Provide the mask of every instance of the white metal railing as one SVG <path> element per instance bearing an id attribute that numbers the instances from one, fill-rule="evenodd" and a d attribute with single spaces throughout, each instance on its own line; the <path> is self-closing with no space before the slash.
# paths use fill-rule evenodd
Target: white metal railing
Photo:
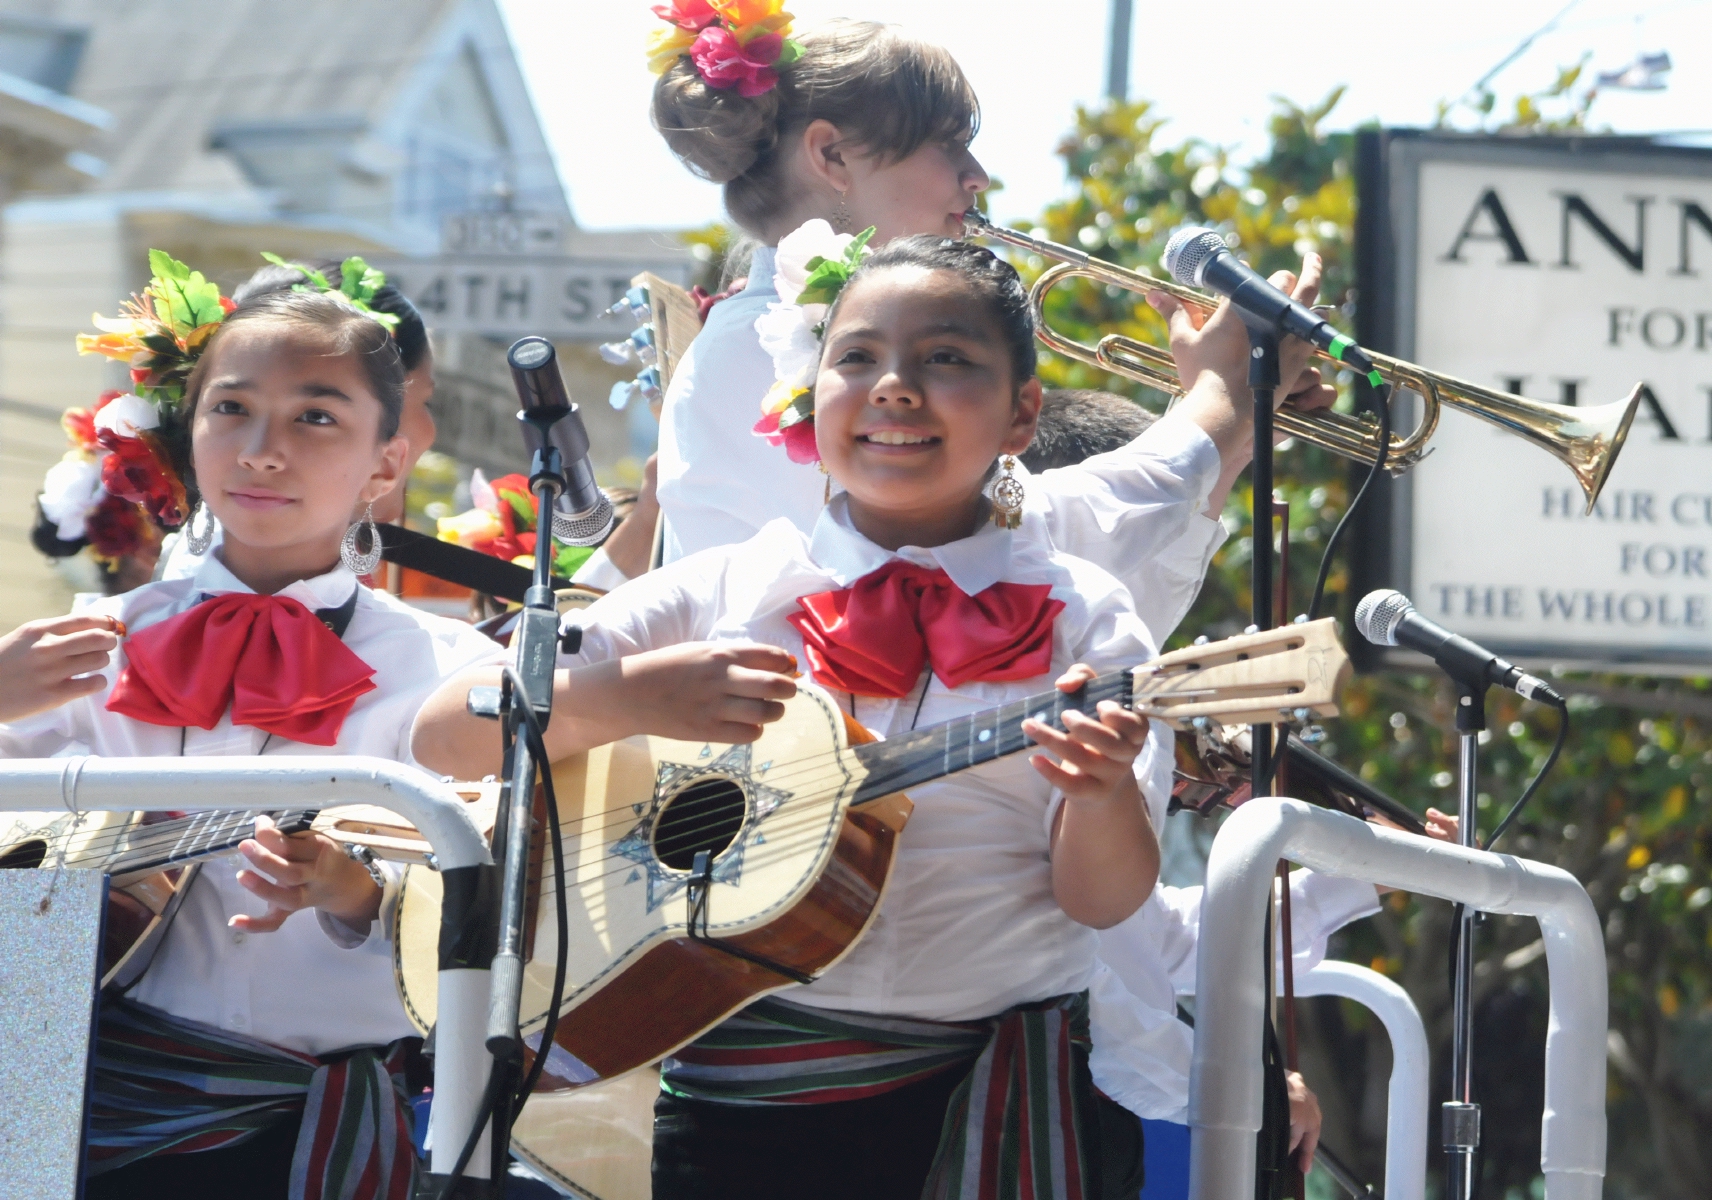
<path id="1" fill-rule="evenodd" d="M 1588 894 L 1570 874 L 1545 864 L 1451 845 L 1383 828 L 1294 800 L 1262 797 L 1245 803 L 1224 822 L 1210 853 L 1198 949 L 1196 1034 L 1190 1084 L 1191 1200 L 1244 1200 L 1253 1195 L 1256 1143 L 1262 1112 L 1261 1044 L 1265 1001 L 1260 949 L 1264 943 L 1264 913 L 1278 859 L 1285 858 L 1317 870 L 1457 901 L 1487 912 L 1532 916 L 1539 920 L 1551 979 L 1542 1150 L 1547 1200 L 1596 1200 L 1601 1195 L 1606 1153 L 1605 1091 L 1606 1087 L 1607 983 L 1602 931 Z"/>
<path id="2" fill-rule="evenodd" d="M 277 756 L 172 759 L 83 757 L 0 761 L 0 811 L 134 811 L 305 808 L 361 803 L 388 808 L 411 822 L 429 840 L 442 873 L 492 864 L 487 844 L 469 818 L 466 805 L 448 785 L 419 770 L 383 759 L 353 756 Z M 443 969 L 438 976 L 438 1016 L 435 1038 L 435 1100 L 430 1116 L 431 1171 L 448 1174 L 477 1116 L 491 1060 L 484 1044 L 489 972 L 485 969 Z M 484 1179 L 490 1175 L 487 1135 L 468 1164 L 466 1175 Z M 452 921 L 460 915 L 447 910 L 443 917 Z"/>
<path id="3" fill-rule="evenodd" d="M 1388 1086 L 1386 1152 L 1383 1195 L 1387 1200 L 1424 1200 L 1427 1147 L 1429 1090 L 1429 1050 L 1423 1023 L 1414 1002 L 1399 985 L 1379 973 L 1353 963 L 1328 959 L 1295 980 L 1296 997 L 1337 996 L 1360 1002 L 1380 1019 L 1390 1038 L 1393 1062 Z"/>

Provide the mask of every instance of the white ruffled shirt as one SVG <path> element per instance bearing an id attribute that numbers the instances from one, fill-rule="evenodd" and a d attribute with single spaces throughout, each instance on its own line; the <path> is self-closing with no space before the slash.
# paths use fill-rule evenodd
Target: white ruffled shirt
<path id="1" fill-rule="evenodd" d="M 249 861 L 233 853 L 205 860 L 150 967 L 132 993 L 137 1000 L 181 1017 L 317 1056 L 358 1045 L 382 1045 L 415 1032 L 396 994 L 385 915 L 396 895 L 397 871 L 383 865 L 389 881 L 383 897 L 383 918 L 358 931 L 308 911 L 295 912 L 273 933 L 247 933 L 227 927 L 228 918 L 239 913 L 262 915 L 268 906 L 235 879 Z M 279 593 L 314 610 L 340 607 L 358 589 L 355 609 L 342 641 L 375 671 L 376 689 L 357 699 L 332 748 L 298 743 L 232 723 L 229 710 L 213 730 L 157 726 L 107 711 L 104 704 L 125 662 L 123 644 L 103 673 L 109 687 L 42 714 L 0 726 L 0 757 L 105 756 L 316 755 L 345 753 L 412 763 L 408 738 L 415 713 L 444 677 L 494 655 L 495 644 L 465 623 L 426 614 L 360 585 L 343 567 L 291 585 Z M 84 611 L 118 617 L 132 634 L 188 609 L 203 595 L 251 591 L 213 555 L 200 559 L 191 577 L 156 583 L 98 602 Z"/>
<path id="2" fill-rule="evenodd" d="M 1022 1003 L 1088 987 L 1094 968 L 1096 933 L 1066 916 L 1052 894 L 1049 830 L 1058 795 L 1026 760 L 1020 753 L 910 790 L 916 809 L 900 840 L 891 881 L 873 926 L 849 954 L 814 983 L 790 992 L 793 1003 L 947 1021 L 983 1018 Z M 878 736 L 894 735 L 1049 690 L 1057 673 L 1081 660 L 1104 672 L 1138 664 L 1153 656 L 1153 645 L 1122 584 L 1100 569 L 1053 548 L 1041 515 L 1028 512 L 1015 532 L 988 526 L 974 536 L 931 549 L 906 547 L 895 555 L 864 538 L 849 525 L 841 498 L 833 499 L 809 537 L 781 518 L 744 544 L 707 550 L 640 577 L 567 620 L 584 628 L 582 648 L 561 665 L 595 662 L 689 641 L 755 641 L 803 654 L 801 637 L 787 619 L 803 595 L 845 587 L 896 557 L 944 570 L 965 593 L 976 594 L 996 582 L 1047 583 L 1065 607 L 1055 621 L 1051 671 L 1022 682 L 972 682 L 953 691 L 931 677 L 917 717 L 917 699 L 856 698 L 855 718 Z M 1145 790 L 1163 806 L 1170 787 L 1171 739 L 1157 722 L 1136 769 Z"/>

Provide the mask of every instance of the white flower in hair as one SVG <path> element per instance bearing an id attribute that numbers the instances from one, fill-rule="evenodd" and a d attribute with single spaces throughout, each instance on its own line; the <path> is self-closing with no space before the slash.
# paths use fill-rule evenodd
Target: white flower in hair
<path id="1" fill-rule="evenodd" d="M 796 305 L 819 259 L 831 261 L 844 258 L 848 248 L 856 239 L 853 235 L 835 233 L 828 221 L 814 218 L 783 238 L 777 246 L 775 258 L 775 285 L 783 305 Z M 811 304 L 806 306 L 811 324 L 819 324 L 825 317 L 826 304 Z"/>
<path id="2" fill-rule="evenodd" d="M 799 386 L 811 385 L 818 364 L 821 344 L 801 305 L 770 303 L 767 312 L 756 320 L 755 325 L 762 349 L 773 359 L 776 380 Z"/>
<path id="3" fill-rule="evenodd" d="M 121 437 L 134 438 L 142 432 L 152 430 L 159 426 L 160 418 L 158 408 L 134 394 L 123 394 L 106 403 L 94 417 L 94 426 L 97 431 L 108 430 Z"/>
<path id="4" fill-rule="evenodd" d="M 73 450 L 46 472 L 39 503 L 45 517 L 56 524 L 58 537 L 63 541 L 77 541 L 86 535 L 86 517 L 104 498 L 100 459 L 91 459 Z"/>

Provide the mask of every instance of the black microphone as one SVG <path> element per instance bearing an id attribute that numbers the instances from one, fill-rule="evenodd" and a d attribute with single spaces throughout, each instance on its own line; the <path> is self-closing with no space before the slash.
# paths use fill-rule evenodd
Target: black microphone
<path id="1" fill-rule="evenodd" d="M 1421 615 L 1406 596 L 1394 590 L 1382 589 L 1371 592 L 1360 601 L 1355 612 L 1355 625 L 1366 639 L 1379 646 L 1401 646 L 1429 656 L 1456 681 L 1472 687 L 1499 686 L 1524 696 L 1563 708 L 1564 698 L 1543 680 L 1525 672 L 1469 640 L 1447 630 Z"/>
<path id="2" fill-rule="evenodd" d="M 1178 283 L 1208 289 L 1229 298 L 1242 314 L 1267 326 L 1302 339 L 1368 377 L 1374 388 L 1385 382 L 1371 359 L 1357 344 L 1308 307 L 1292 299 L 1232 254 L 1219 234 L 1206 228 L 1189 226 L 1177 230 L 1168 241 L 1161 263 Z"/>
<path id="3" fill-rule="evenodd" d="M 589 456 L 589 440 L 577 407 L 570 400 L 556 361 L 556 353 L 550 340 L 529 335 L 511 345 L 507 357 L 521 409 L 518 415 L 527 449 L 533 455 L 551 444 L 560 454 L 567 486 L 555 501 L 551 538 L 571 546 L 599 545 L 611 529 L 614 513 L 606 496 L 596 482 Z"/>

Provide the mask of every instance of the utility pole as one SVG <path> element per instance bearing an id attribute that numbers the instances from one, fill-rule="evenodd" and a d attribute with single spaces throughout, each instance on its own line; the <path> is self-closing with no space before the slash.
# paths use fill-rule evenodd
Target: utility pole
<path id="1" fill-rule="evenodd" d="M 1129 62 L 1133 0 L 1111 0 L 1106 96 L 1109 100 L 1121 102 L 1127 100 L 1129 77 Z"/>

